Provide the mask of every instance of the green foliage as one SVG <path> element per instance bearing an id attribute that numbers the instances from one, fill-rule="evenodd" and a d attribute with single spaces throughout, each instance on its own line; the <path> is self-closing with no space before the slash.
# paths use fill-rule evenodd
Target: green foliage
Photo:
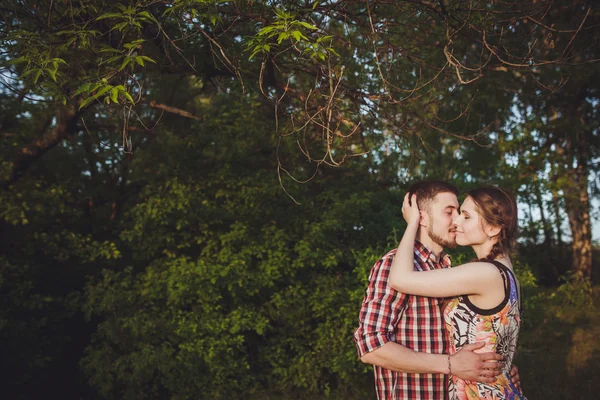
<path id="1" fill-rule="evenodd" d="M 524 393 L 530 399 L 594 398 L 599 388 L 594 372 L 600 367 L 600 350 L 598 341 L 600 310 L 600 288 L 595 287 L 594 294 L 595 307 L 585 309 L 571 308 L 568 313 L 557 313 L 555 307 L 550 305 L 549 299 L 556 289 L 539 287 L 538 295 L 545 299 L 537 311 L 538 315 L 525 314 L 524 323 L 534 316 L 538 321 L 534 324 L 522 325 L 519 341 L 519 349 L 514 363 L 519 366 Z M 558 367 L 539 368 L 539 364 Z"/>
<path id="2" fill-rule="evenodd" d="M 593 305 L 592 298 L 592 285 L 590 279 L 587 278 L 575 273 L 570 273 L 561 279 L 563 283 L 558 288 L 550 297 L 558 305 L 560 313 L 567 313 L 571 310 L 575 309 L 582 310 L 590 309 Z"/>
<path id="3" fill-rule="evenodd" d="M 358 361 L 351 337 L 371 266 L 383 253 L 396 246 L 403 227 L 400 206 L 405 182 L 423 177 L 448 179 L 465 189 L 484 183 L 501 183 L 519 194 L 521 203 L 547 211 L 554 205 L 549 198 L 567 187 L 569 173 L 547 183 L 540 172 L 561 165 L 576 165 L 572 154 L 550 159 L 551 140 L 578 123 L 577 119 L 540 133 L 553 106 L 566 111 L 576 86 L 546 104 L 547 95 L 524 96 L 540 76 L 537 68 L 521 67 L 513 71 L 495 57 L 517 49 L 512 61 L 520 64 L 525 57 L 553 58 L 548 47 L 536 47 L 563 29 L 568 45 L 581 21 L 575 9 L 569 16 L 577 23 L 538 26 L 511 8 L 514 20 L 504 20 L 505 3 L 447 1 L 433 8 L 418 2 L 233 2 L 217 0 L 133 1 L 1 1 L 2 65 L 9 91 L 0 91 L 1 186 L 0 330 L 11 339 L 2 348 L 7 365 L 19 366 L 5 375 L 14 383 L 6 396 L 35 398 L 72 389 L 73 397 L 136 398 L 250 398 L 365 398 L 372 394 L 372 369 Z M 521 264 L 514 264 L 522 285 L 525 330 L 550 322 L 559 327 L 572 308 L 585 304 L 588 285 L 569 280 L 551 296 L 542 288 L 570 267 L 569 254 L 558 238 L 541 245 L 542 222 L 522 220 Z M 539 115 L 523 122 L 513 118 L 516 94 Z M 595 125 L 595 99 L 581 107 L 591 128 Z M 471 249 L 452 251 L 455 265 L 473 259 Z M 579 34 L 593 33 L 595 10 Z M 559 68 L 549 62 L 551 81 L 560 84 Z M 561 221 L 567 204 L 558 200 L 559 211 L 548 220 Z M 569 149 L 573 141 L 557 141 L 554 149 Z M 593 129 L 589 133 L 592 158 L 597 148 Z M 581 80 L 593 100 L 593 80 Z M 480 79 L 466 86 L 460 79 Z M 527 6 L 525 17 L 536 17 Z"/>
<path id="4" fill-rule="evenodd" d="M 326 35 L 318 36 L 314 39 L 307 37 L 313 32 L 319 29 L 308 22 L 297 20 L 297 16 L 292 13 L 279 9 L 275 9 L 275 21 L 271 24 L 261 28 L 255 36 L 248 41 L 247 48 L 251 50 L 250 59 L 260 53 L 270 53 L 273 47 L 273 51 L 278 50 L 283 47 L 282 43 L 290 42 L 290 45 L 310 58 L 324 61 L 328 54 L 339 56 L 331 46 L 332 39 L 332 35 Z"/>
<path id="5" fill-rule="evenodd" d="M 24 395 L 28 392 L 27 386 L 48 385 L 45 375 L 48 369 L 54 367 L 61 358 L 65 356 L 65 350 L 71 337 L 71 333 L 58 328 L 71 320 L 78 310 L 81 300 L 75 292 L 64 296 L 58 296 L 40 291 L 36 283 L 37 271 L 29 265 L 13 263 L 3 255 L 0 259 L 0 335 L 3 339 L 0 344 L 0 350 L 3 355 L 2 373 L 5 379 L 4 393 Z M 63 336 L 56 336 L 59 331 Z"/>
<path id="6" fill-rule="evenodd" d="M 78 2 L 77 8 L 57 2 L 50 5 L 52 11 L 48 17 L 47 23 L 33 30 L 30 24 L 38 22 L 17 18 L 27 5 L 13 4 L 7 9 L 13 20 L 5 22 L 13 26 L 2 39 L 2 44 L 14 55 L 3 62 L 4 67 L 14 65 L 18 78 L 32 88 L 37 88 L 64 104 L 78 96 L 83 96 L 79 109 L 106 94 L 103 101 L 107 104 L 116 103 L 133 102 L 131 83 L 124 73 L 134 73 L 134 65 L 145 66 L 145 61 L 156 63 L 151 57 L 141 54 L 142 44 L 145 40 L 140 38 L 145 24 L 159 25 L 158 20 L 144 8 L 148 5 L 138 3 L 137 7 L 117 4 L 106 12 L 101 8 L 107 6 L 88 2 Z M 121 39 L 115 48 L 106 43 L 117 33 Z M 72 96 L 68 93 L 74 90 L 74 85 L 79 87 Z M 87 62 L 91 62 L 94 68 L 90 68 Z"/>
<path id="7" fill-rule="evenodd" d="M 295 189 L 303 204 L 298 207 L 283 192 L 269 162 L 258 159 L 244 149 L 269 146 L 273 121 L 259 116 L 266 110 L 254 107 L 256 100 L 250 96 L 240 99 L 236 108 L 217 99 L 203 111 L 203 121 L 196 124 L 197 142 L 181 141 L 177 134 L 165 132 L 163 143 L 140 154 L 137 179 L 147 180 L 147 175 L 141 172 L 150 161 L 159 173 L 154 181 L 148 182 L 127 214 L 121 238 L 135 259 L 134 266 L 123 271 L 104 271 L 102 277 L 87 284 L 85 310 L 88 317 L 101 320 L 81 364 L 91 383 L 105 398 L 159 398 L 162 392 L 173 398 L 231 398 L 242 392 L 258 398 L 294 393 L 308 398 L 325 394 L 336 397 L 365 393 L 364 379 L 370 377 L 367 366 L 357 362 L 355 345 L 350 341 L 369 269 L 383 249 L 393 221 L 399 221 L 398 196 L 377 190 L 359 168 L 341 171 L 354 177 L 354 188 L 345 187 L 332 170 L 318 182 Z M 186 156 L 181 150 L 192 147 L 206 157 Z M 162 157 L 171 154 L 182 154 L 177 161 Z M 214 129 L 213 124 L 231 128 Z"/>

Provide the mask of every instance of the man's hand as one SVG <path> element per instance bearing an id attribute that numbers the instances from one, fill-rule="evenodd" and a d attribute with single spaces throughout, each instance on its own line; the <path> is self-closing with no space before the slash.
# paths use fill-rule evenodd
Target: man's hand
<path id="1" fill-rule="evenodd" d="M 512 368 L 510 373 L 511 379 L 515 387 L 521 391 L 520 380 L 520 378 L 517 366 L 513 364 Z"/>
<path id="2" fill-rule="evenodd" d="M 502 355 L 493 352 L 479 353 L 475 353 L 474 350 L 481 349 L 486 344 L 483 342 L 472 344 L 468 344 L 464 346 L 454 355 L 450 356 L 451 372 L 452 374 L 464 380 L 475 381 L 486 383 L 493 383 L 501 372 L 504 365 Z"/>

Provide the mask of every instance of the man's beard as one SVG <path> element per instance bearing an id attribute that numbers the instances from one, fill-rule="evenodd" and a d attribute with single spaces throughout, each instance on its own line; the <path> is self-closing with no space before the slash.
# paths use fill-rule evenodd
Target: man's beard
<path id="1" fill-rule="evenodd" d="M 429 237 L 431 238 L 433 242 L 445 248 L 454 248 L 458 245 L 457 244 L 455 240 L 447 240 L 433 232 L 433 225 L 435 224 L 431 223 L 429 227 L 428 232 Z"/>

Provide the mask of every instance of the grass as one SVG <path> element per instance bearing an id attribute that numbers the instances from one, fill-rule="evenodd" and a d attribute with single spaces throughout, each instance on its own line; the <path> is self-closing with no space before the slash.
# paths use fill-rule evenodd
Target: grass
<path id="1" fill-rule="evenodd" d="M 519 367 L 523 389 L 525 394 L 529 400 L 575 399 L 592 399 L 600 397 L 600 379 L 597 375 L 600 370 L 600 287 L 595 287 L 593 291 L 594 307 L 578 307 L 554 305 L 548 306 L 541 304 L 532 310 L 533 315 L 524 314 L 523 326 L 519 341 L 519 351 L 514 363 Z M 547 288 L 540 298 L 547 299 L 551 293 Z"/>

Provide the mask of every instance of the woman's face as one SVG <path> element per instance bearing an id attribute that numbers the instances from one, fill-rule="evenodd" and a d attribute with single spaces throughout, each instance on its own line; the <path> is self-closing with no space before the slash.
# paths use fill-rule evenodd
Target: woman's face
<path id="1" fill-rule="evenodd" d="M 467 197 L 460 208 L 460 214 L 454 221 L 456 228 L 456 243 L 460 246 L 470 246 L 483 243 L 488 240 L 488 236 L 484 229 L 484 222 L 479 214 L 477 205 L 474 202 L 471 197 Z"/>

